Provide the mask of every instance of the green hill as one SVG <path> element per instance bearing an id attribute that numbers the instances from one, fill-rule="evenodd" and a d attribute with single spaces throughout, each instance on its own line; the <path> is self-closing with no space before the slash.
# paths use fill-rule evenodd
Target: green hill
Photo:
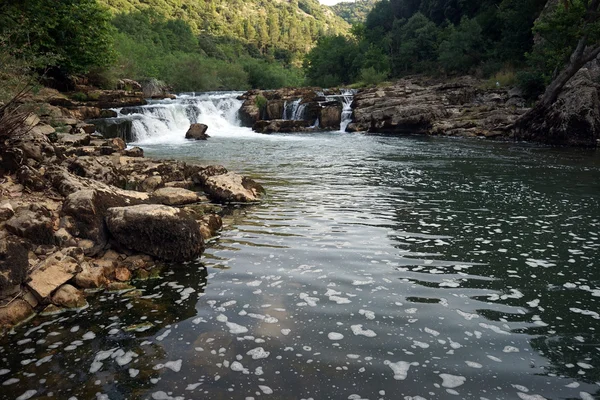
<path id="1" fill-rule="evenodd" d="M 380 0 L 357 0 L 354 2 L 345 2 L 339 3 L 331 7 L 334 13 L 346 21 L 351 24 L 360 23 L 365 21 L 369 13 L 373 8 Z"/>
<path id="2" fill-rule="evenodd" d="M 323 6 L 316 0 L 153 0 L 149 1 L 133 0 L 99 0 L 100 3 L 106 5 L 114 14 L 131 13 L 150 10 L 169 19 L 179 19 L 185 21 L 191 28 L 194 33 L 212 36 L 239 39 L 255 45 L 263 51 L 269 47 L 278 48 L 300 53 L 305 53 L 312 48 L 319 37 L 326 35 L 346 34 L 349 29 L 348 23 L 336 15 L 330 8 Z"/>

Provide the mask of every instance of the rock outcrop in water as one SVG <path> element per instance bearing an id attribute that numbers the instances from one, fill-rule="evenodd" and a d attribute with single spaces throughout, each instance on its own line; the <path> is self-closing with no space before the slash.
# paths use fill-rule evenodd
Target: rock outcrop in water
<path id="1" fill-rule="evenodd" d="M 437 83 L 418 78 L 403 79 L 388 87 L 368 89 L 357 94 L 353 104 L 353 121 L 348 127 L 348 131 L 395 134 L 403 134 L 412 133 L 451 136 L 482 137 L 499 137 L 508 138 L 512 137 L 512 127 L 517 118 L 527 110 L 522 107 L 523 102 L 514 91 L 512 94 L 506 89 L 482 89 L 480 81 L 468 77 L 464 77 L 447 83 Z"/>
<path id="2" fill-rule="evenodd" d="M 311 132 L 327 130 L 339 130 L 342 122 L 342 113 L 344 102 L 344 94 L 338 90 L 326 90 L 315 88 L 309 88 L 291 89 L 287 88 L 277 90 L 265 91 L 253 90 L 246 93 L 240 98 L 245 100 L 240 110 L 240 118 L 244 126 L 251 127 L 258 133 L 297 132 Z"/>
<path id="3" fill-rule="evenodd" d="M 145 159 L 140 148 L 127 149 L 124 141 L 118 138 L 108 139 L 93 133 L 89 125 L 72 117 L 72 109 L 39 103 L 39 110 L 46 110 L 41 116 L 31 115 L 19 133 L 0 145 L 0 307 L 0 331 L 29 317 L 36 311 L 50 307 L 53 312 L 63 308 L 78 308 L 86 305 L 82 289 L 107 287 L 122 288 L 125 282 L 133 278 L 146 278 L 165 261 L 187 261 L 196 259 L 204 249 L 205 241 L 215 236 L 222 225 L 218 204 L 209 203 L 209 198 L 218 203 L 257 202 L 264 193 L 262 186 L 250 179 L 228 171 L 224 167 L 200 165 L 168 160 Z M 69 122 L 67 130 L 58 131 L 48 124 L 58 118 Z"/>
<path id="4" fill-rule="evenodd" d="M 540 115 L 532 115 L 529 121 L 518 121 L 525 126 L 518 126 L 517 134 L 519 139 L 538 142 L 551 145 L 586 147 L 596 147 L 600 140 L 600 86 L 599 82 L 600 76 L 600 65 L 598 61 L 593 61 L 576 73 L 565 86 L 554 103 Z"/>

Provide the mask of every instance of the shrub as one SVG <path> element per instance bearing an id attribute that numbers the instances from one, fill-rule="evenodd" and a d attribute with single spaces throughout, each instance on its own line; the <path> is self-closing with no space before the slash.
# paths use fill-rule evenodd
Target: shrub
<path id="1" fill-rule="evenodd" d="M 362 82 L 366 85 L 376 85 L 384 81 L 388 76 L 388 72 L 380 72 L 372 67 L 367 68 L 363 68 L 361 71 L 360 78 Z"/>

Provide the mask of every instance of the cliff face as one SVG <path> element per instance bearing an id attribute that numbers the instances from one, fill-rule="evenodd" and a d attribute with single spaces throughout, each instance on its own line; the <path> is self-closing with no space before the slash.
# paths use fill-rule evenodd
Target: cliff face
<path id="1" fill-rule="evenodd" d="M 348 131 L 363 131 L 372 133 L 405 134 L 413 133 L 450 136 L 483 137 L 499 137 L 508 138 L 512 137 L 511 128 L 518 116 L 525 112 L 523 101 L 518 92 L 505 89 L 482 89 L 482 82 L 467 76 L 450 82 L 442 83 L 428 82 L 418 78 L 403 79 L 388 87 L 367 89 L 357 95 L 352 106 L 353 110 L 353 121 L 348 127 Z"/>

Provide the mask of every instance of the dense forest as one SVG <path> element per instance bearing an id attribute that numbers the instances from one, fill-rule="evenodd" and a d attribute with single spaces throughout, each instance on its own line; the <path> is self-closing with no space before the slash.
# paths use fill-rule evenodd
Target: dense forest
<path id="1" fill-rule="evenodd" d="M 380 0 L 357 0 L 354 2 L 342 2 L 335 5 L 331 7 L 333 12 L 351 24 L 361 23 L 365 21 L 366 18 L 369 13 Z"/>
<path id="2" fill-rule="evenodd" d="M 539 19 L 547 0 L 382 0 L 375 5 L 363 24 L 354 24 L 351 36 L 337 35 L 321 38 L 317 46 L 309 53 L 305 62 L 306 74 L 310 84 L 332 86 L 360 81 L 364 83 L 376 83 L 383 80 L 418 73 L 433 75 L 447 75 L 470 74 L 490 79 L 490 83 L 500 85 L 519 84 L 531 98 L 537 96 L 567 62 L 580 37 L 584 34 L 582 27 L 587 2 L 583 0 L 556 1 L 555 8 Z"/>
<path id="3" fill-rule="evenodd" d="M 318 38 L 328 35 L 346 35 L 350 25 L 316 0 L 265 1 L 259 0 L 159 0 L 149 1 L 127 0 L 66 0 L 58 2 L 43 0 L 8 0 L 0 3 L 0 37 L 4 59 L 12 58 L 12 64 L 26 62 L 39 72 L 55 77 L 86 74 L 99 86 L 110 87 L 121 77 L 137 79 L 159 78 L 177 90 L 245 89 L 251 87 L 270 88 L 301 85 L 303 81 L 302 62 L 304 56 L 314 45 Z"/>

